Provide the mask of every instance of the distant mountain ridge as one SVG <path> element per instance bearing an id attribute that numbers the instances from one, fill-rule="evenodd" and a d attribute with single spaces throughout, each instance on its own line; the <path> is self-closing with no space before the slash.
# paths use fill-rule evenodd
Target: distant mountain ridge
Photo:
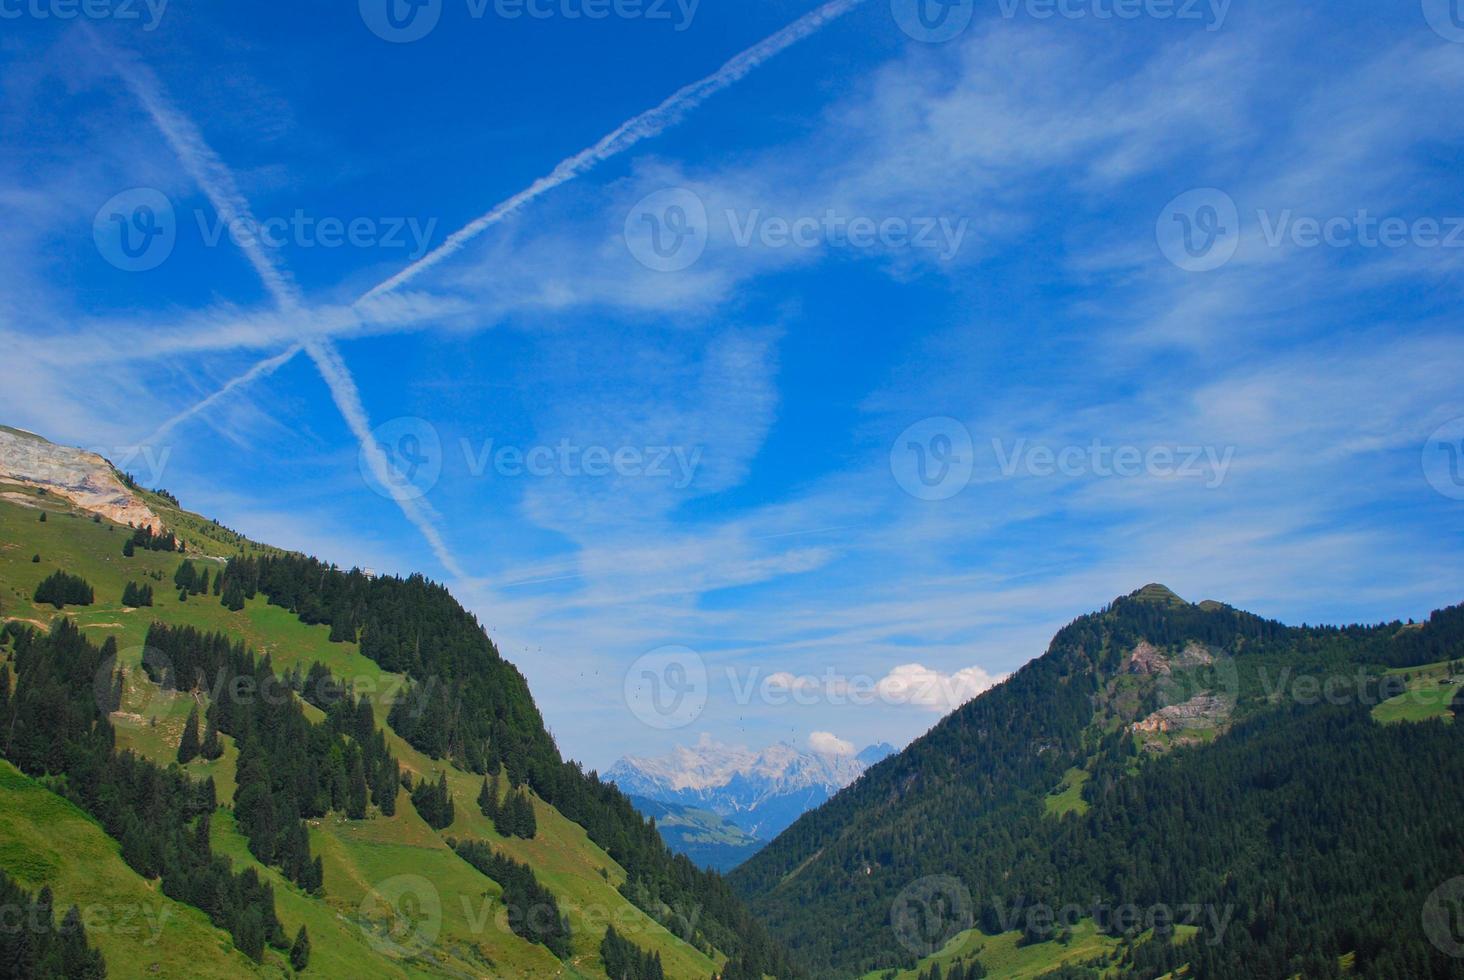
<path id="1" fill-rule="evenodd" d="M 672 850 L 684 855 L 700 867 L 727 873 L 759 851 L 766 843 L 709 810 L 631 796 L 631 802 L 642 815 L 654 819 L 661 837 Z"/>
<path id="2" fill-rule="evenodd" d="M 767 842 L 808 811 L 819 806 L 860 777 L 869 768 L 897 751 L 886 742 L 870 746 L 855 755 L 806 751 L 784 742 L 759 750 L 723 744 L 705 735 L 693 746 L 679 746 L 664 757 L 624 757 L 604 775 L 628 795 L 665 804 L 711 811 L 746 833 Z"/>

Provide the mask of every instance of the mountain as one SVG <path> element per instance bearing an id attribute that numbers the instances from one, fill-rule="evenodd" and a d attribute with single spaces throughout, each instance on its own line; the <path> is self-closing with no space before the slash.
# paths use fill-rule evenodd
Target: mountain
<path id="1" fill-rule="evenodd" d="M 667 978 L 788 976 L 797 972 L 722 880 L 672 852 L 621 791 L 559 755 L 522 675 L 446 588 L 421 577 L 369 576 L 261 544 L 178 506 L 171 494 L 143 489 L 104 459 L 15 430 L 0 430 L 0 897 L 47 910 L 29 917 L 48 928 L 14 946 L 12 932 L 0 929 L 0 962 L 28 964 L 55 934 L 67 975 L 96 976 L 93 951 L 114 976 L 284 976 L 301 968 L 322 976 L 606 977 L 608 960 L 657 960 Z"/>
<path id="2" fill-rule="evenodd" d="M 1149 586 L 1063 628 L 1042 655 L 799 821 L 732 873 L 729 879 L 771 929 L 819 976 L 917 977 L 1035 976 L 1149 978 L 1171 975 L 1231 978 L 1464 976 L 1457 912 L 1464 881 L 1464 725 L 1452 721 L 1464 702 L 1464 606 L 1441 610 L 1424 623 L 1294 628 L 1213 602 L 1190 604 L 1161 586 Z"/>
<path id="3" fill-rule="evenodd" d="M 631 795 L 630 799 L 640 813 L 655 820 L 657 829 L 668 847 L 692 860 L 697 866 L 725 873 L 744 861 L 767 843 L 754 837 L 710 810 L 656 801 Z"/>
<path id="4" fill-rule="evenodd" d="M 632 796 L 685 808 L 709 810 L 756 839 L 769 841 L 807 811 L 823 804 L 841 789 L 858 779 L 870 766 L 896 751 L 886 743 L 873 745 L 856 754 L 825 753 L 801 750 L 784 742 L 759 750 L 721 744 L 704 735 L 695 746 L 680 746 L 662 757 L 629 757 L 619 760 L 604 777 Z"/>

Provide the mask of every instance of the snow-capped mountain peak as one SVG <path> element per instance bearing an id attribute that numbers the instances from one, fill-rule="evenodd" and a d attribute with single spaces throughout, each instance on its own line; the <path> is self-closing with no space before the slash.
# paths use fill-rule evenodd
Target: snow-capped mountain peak
<path id="1" fill-rule="evenodd" d="M 694 746 L 679 746 L 663 757 L 623 757 L 605 775 L 629 794 L 661 802 L 706 808 L 762 839 L 770 839 L 805 812 L 819 805 L 860 776 L 871 765 L 896 751 L 884 742 L 855 754 L 843 751 L 838 739 L 812 740 L 812 745 L 836 745 L 839 751 L 811 751 L 783 742 L 759 750 L 721 743 L 704 734 Z"/>

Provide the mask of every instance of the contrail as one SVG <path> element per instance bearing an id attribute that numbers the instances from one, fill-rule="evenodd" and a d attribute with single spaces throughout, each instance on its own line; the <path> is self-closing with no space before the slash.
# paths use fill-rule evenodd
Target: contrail
<path id="1" fill-rule="evenodd" d="M 237 388 L 248 384 L 261 377 L 271 374 L 292 359 L 303 349 L 303 344 L 296 344 L 277 356 L 261 361 L 245 372 L 229 381 L 215 393 L 163 423 L 144 441 L 144 445 L 154 445 L 180 424 L 210 407 Z"/>
<path id="2" fill-rule="evenodd" d="M 861 5 L 866 0 L 832 0 L 731 59 L 711 75 L 683 87 L 654 108 L 641 113 L 616 128 L 592 146 L 562 161 L 548 174 L 449 236 L 443 244 L 416 262 L 361 295 L 356 304 L 388 294 L 460 250 L 473 239 L 549 191 L 580 176 L 639 143 L 664 133 L 712 96 L 730 86 L 773 57 Z M 234 381 L 253 380 L 249 372 Z M 202 404 L 182 414 L 191 417 Z M 214 395 L 204 401 L 213 403 Z"/>
<path id="3" fill-rule="evenodd" d="M 592 146 L 560 162 L 553 171 L 449 236 L 441 246 L 368 292 L 364 299 L 394 290 L 461 249 L 468 242 L 545 193 L 573 179 L 644 141 L 664 133 L 712 96 L 734 84 L 768 60 L 860 5 L 865 0 L 832 0 L 729 60 L 713 74 L 683 87 L 657 106 L 628 120 Z"/>
<path id="4" fill-rule="evenodd" d="M 168 102 L 154 74 L 144 66 L 126 59 L 102 44 L 90 27 L 83 24 L 96 48 L 111 62 L 225 223 L 244 221 L 254 225 L 252 212 L 230 171 L 209 146 L 192 122 Z M 360 445 L 361 452 L 378 484 L 387 489 L 409 521 L 419 530 L 441 564 L 457 579 L 466 577 L 427 512 L 426 506 L 398 489 L 388 458 L 376 441 L 355 381 L 333 344 L 327 339 L 311 339 L 297 345 L 312 358 L 340 413 Z M 301 293 L 291 277 L 251 236 L 241 242 L 242 250 L 283 313 L 297 311 L 303 306 Z M 226 389 L 268 372 L 262 365 L 288 360 L 287 352 L 267 360 L 229 384 Z"/>

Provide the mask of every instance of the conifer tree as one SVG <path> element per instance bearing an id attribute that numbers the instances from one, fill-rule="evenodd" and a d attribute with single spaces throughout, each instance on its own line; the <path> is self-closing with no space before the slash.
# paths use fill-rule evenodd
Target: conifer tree
<path id="1" fill-rule="evenodd" d="M 207 712 L 204 734 L 199 749 L 200 756 L 206 760 L 213 761 L 221 757 L 224 751 L 220 735 L 215 720 L 213 708 Z"/>
<path id="2" fill-rule="evenodd" d="M 308 965 L 310 953 L 310 943 L 306 927 L 302 923 L 290 951 L 290 962 L 293 969 L 297 972 L 303 972 Z"/>
<path id="3" fill-rule="evenodd" d="M 361 752 L 357 750 L 352 753 L 346 811 L 348 818 L 355 820 L 364 819 L 366 815 L 368 794 L 368 789 Z"/>
<path id="4" fill-rule="evenodd" d="M 477 802 L 483 815 L 494 821 L 496 826 L 498 817 L 498 782 L 496 776 L 485 777 Z"/>
<path id="5" fill-rule="evenodd" d="M 191 710 L 184 727 L 177 754 L 179 763 L 186 765 L 200 754 L 198 709 L 195 705 Z"/>

